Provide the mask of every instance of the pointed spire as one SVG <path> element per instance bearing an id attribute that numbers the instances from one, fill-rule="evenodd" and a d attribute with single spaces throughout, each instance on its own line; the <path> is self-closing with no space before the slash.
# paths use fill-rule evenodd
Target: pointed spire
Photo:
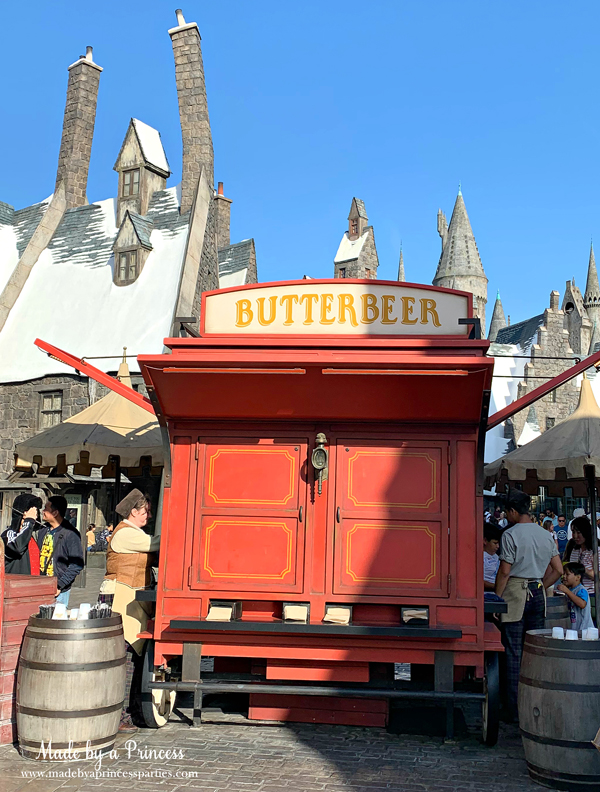
<path id="1" fill-rule="evenodd" d="M 458 191 L 458 196 L 462 196 L 461 182 L 459 182 Z"/>
<path id="2" fill-rule="evenodd" d="M 600 300 L 600 287 L 596 265 L 593 245 L 592 241 L 590 248 L 590 252 L 586 287 L 584 297 L 584 307 L 588 308 L 588 304 L 596 305 Z"/>
<path id="3" fill-rule="evenodd" d="M 485 274 L 462 194 L 459 190 L 445 240 L 443 236 L 443 249 L 433 281 L 433 285 L 462 290 L 474 293 L 477 303 L 477 313 L 484 326 L 485 314 L 485 305 L 487 301 L 487 278 Z M 440 227 L 440 217 L 442 213 L 438 211 L 438 231 Z"/>
<path id="4" fill-rule="evenodd" d="M 397 280 L 400 282 L 404 282 L 406 281 L 403 255 L 402 242 L 401 240 L 400 252 L 398 272 Z"/>
<path id="5" fill-rule="evenodd" d="M 488 338 L 490 342 L 496 341 L 498 331 L 507 326 L 507 322 L 505 316 L 499 292 L 498 290 L 494 307 L 489 330 Z"/>

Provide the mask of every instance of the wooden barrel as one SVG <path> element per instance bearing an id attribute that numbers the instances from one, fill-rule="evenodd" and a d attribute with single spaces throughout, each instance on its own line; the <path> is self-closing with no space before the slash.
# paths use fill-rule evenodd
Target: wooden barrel
<path id="1" fill-rule="evenodd" d="M 69 759 L 68 750 L 84 749 L 80 755 L 85 756 L 86 744 L 96 751 L 111 750 L 117 734 L 124 697 L 126 673 L 126 652 L 121 615 L 115 615 L 108 618 L 77 621 L 47 620 L 31 616 L 26 630 L 19 660 L 17 684 L 17 731 L 21 753 L 29 758 L 58 760 Z"/>
<path id="2" fill-rule="evenodd" d="M 526 633 L 519 682 L 519 722 L 530 776 L 540 784 L 562 790 L 596 792 L 600 789 L 600 753 L 592 743 L 600 725 L 600 641 L 569 641 L 551 638 L 550 630 L 535 630 Z"/>
<path id="3" fill-rule="evenodd" d="M 567 597 L 563 595 L 557 595 L 546 598 L 546 607 L 545 628 L 550 630 L 554 627 L 560 626 L 566 629 L 571 629 L 570 615 L 567 601 Z"/>

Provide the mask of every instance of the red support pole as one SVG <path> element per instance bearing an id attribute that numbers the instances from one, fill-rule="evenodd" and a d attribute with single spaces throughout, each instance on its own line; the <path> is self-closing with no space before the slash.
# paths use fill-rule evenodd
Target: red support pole
<path id="1" fill-rule="evenodd" d="M 600 351 L 588 357 L 566 371 L 555 377 L 509 405 L 496 413 L 489 417 L 486 431 L 491 429 L 504 421 L 513 415 L 549 393 L 561 385 L 567 382 L 600 361 Z"/>
<path id="2" fill-rule="evenodd" d="M 36 339 L 33 343 L 52 358 L 73 368 L 80 373 L 96 381 L 146 410 L 154 416 L 155 412 L 150 400 L 99 369 L 84 361 L 40 339 Z"/>

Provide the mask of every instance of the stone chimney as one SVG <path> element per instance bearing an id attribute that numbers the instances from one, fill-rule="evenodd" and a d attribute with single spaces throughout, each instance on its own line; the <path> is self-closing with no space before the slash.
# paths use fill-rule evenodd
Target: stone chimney
<path id="1" fill-rule="evenodd" d="M 219 182 L 217 193 L 215 197 L 217 209 L 217 247 L 220 250 L 230 245 L 230 216 L 232 199 L 225 198 L 223 188 L 223 182 Z"/>
<path id="2" fill-rule="evenodd" d="M 82 206 L 87 203 L 86 192 L 96 111 L 100 74 L 103 69 L 92 61 L 92 46 L 87 46 L 86 56 L 82 56 L 69 67 L 67 94 L 55 190 L 62 181 L 65 187 L 66 209 Z"/>
<path id="3" fill-rule="evenodd" d="M 550 310 L 556 313 L 559 309 L 559 291 L 553 290 L 550 294 Z"/>
<path id="4" fill-rule="evenodd" d="M 193 202 L 202 168 L 204 167 L 209 185 L 214 185 L 214 156 L 209 117 L 199 30 L 196 23 L 186 23 L 182 12 L 179 8 L 176 12 L 178 26 L 168 31 L 172 41 L 175 64 L 175 69 L 183 147 L 181 198 L 181 214 L 190 211 Z"/>

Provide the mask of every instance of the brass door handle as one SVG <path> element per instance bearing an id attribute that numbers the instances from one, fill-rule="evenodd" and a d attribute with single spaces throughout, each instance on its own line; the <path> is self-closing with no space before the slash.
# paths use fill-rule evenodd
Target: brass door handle
<path id="1" fill-rule="evenodd" d="M 303 517 L 303 506 L 300 506 L 299 513 L 299 522 L 302 523 Z"/>

